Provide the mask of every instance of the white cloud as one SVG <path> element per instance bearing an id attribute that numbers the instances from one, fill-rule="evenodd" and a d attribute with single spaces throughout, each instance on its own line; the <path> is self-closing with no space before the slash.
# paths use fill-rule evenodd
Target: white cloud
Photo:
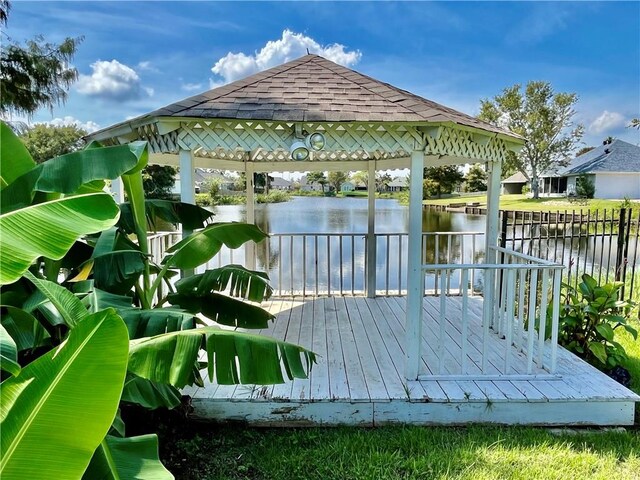
<path id="1" fill-rule="evenodd" d="M 128 100 L 137 99 L 146 95 L 149 96 L 153 95 L 153 89 L 142 86 L 140 77 L 136 71 L 132 68 L 115 60 L 109 61 L 99 61 L 94 62 L 91 66 L 92 70 L 91 75 L 80 75 L 77 84 L 77 90 L 81 93 L 90 96 L 121 102 Z"/>
<path id="2" fill-rule="evenodd" d="M 311 53 L 320 55 L 332 61 L 345 66 L 355 65 L 361 59 L 361 52 L 357 50 L 348 51 L 344 45 L 336 43 L 323 46 L 313 39 L 303 34 L 295 33 L 287 29 L 282 32 L 282 38 L 270 41 L 259 51 L 252 55 L 230 52 L 225 56 L 219 59 L 212 68 L 213 73 L 220 76 L 227 83 L 249 75 L 295 59 L 305 55 L 307 50 Z"/>
<path id="3" fill-rule="evenodd" d="M 141 61 L 136 65 L 137 70 L 142 71 L 147 71 L 157 73 L 159 73 L 159 70 L 149 61 Z"/>
<path id="4" fill-rule="evenodd" d="M 181 89 L 185 91 L 190 92 L 200 91 L 204 88 L 202 83 L 185 83 L 181 85 Z"/>
<path id="5" fill-rule="evenodd" d="M 595 134 L 600 134 L 613 131 L 613 130 L 624 127 L 627 123 L 627 119 L 622 114 L 605 110 L 594 120 L 589 124 L 589 132 Z"/>
<path id="6" fill-rule="evenodd" d="M 74 125 L 81 128 L 89 133 L 95 132 L 101 128 L 99 124 L 90 120 L 86 122 L 83 122 L 71 116 L 66 116 L 62 118 L 57 117 L 45 123 L 56 126 L 67 126 Z"/>

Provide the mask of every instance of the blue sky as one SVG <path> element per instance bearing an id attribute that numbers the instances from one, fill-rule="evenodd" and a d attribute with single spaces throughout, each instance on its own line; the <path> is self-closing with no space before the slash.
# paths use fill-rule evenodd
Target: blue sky
<path id="1" fill-rule="evenodd" d="M 299 56 L 306 48 L 376 78 L 473 115 L 478 114 L 479 100 L 499 93 L 504 87 L 530 80 L 549 80 L 557 90 L 577 92 L 580 98 L 575 119 L 586 126 L 585 144 L 596 144 L 609 135 L 640 144 L 640 132 L 625 128 L 630 118 L 640 116 L 640 2 L 551 3 L 465 3 L 461 2 L 419 3 L 336 3 L 322 2 L 288 3 L 124 2 L 13 2 L 7 33 L 13 40 L 23 40 L 42 33 L 48 41 L 57 42 L 68 36 L 85 36 L 73 63 L 82 76 L 70 91 L 68 102 L 52 111 L 42 110 L 31 121 L 76 121 L 90 128 L 105 127 L 256 71 Z"/>

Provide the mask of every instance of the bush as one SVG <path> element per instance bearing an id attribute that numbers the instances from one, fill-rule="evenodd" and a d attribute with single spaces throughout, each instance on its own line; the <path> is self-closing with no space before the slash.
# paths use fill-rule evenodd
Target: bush
<path id="1" fill-rule="evenodd" d="M 622 328 L 628 332 L 637 340 L 637 331 L 626 323 L 635 304 L 629 300 L 625 301 L 619 300 L 619 292 L 623 282 L 612 282 L 599 286 L 594 278 L 584 273 L 577 290 L 571 286 L 564 284 L 562 296 L 559 323 L 559 343 L 570 351 L 602 370 L 610 370 L 627 361 L 627 355 L 622 345 L 615 341 L 615 329 Z"/>
<path id="2" fill-rule="evenodd" d="M 211 205 L 217 205 L 215 206 L 226 205 L 243 205 L 246 201 L 246 195 L 219 195 L 211 198 Z"/>
<path id="3" fill-rule="evenodd" d="M 273 190 L 267 194 L 257 194 L 256 199 L 257 203 L 261 204 L 272 203 L 279 203 L 286 202 L 290 200 L 290 196 L 287 192 L 279 190 Z"/>
<path id="4" fill-rule="evenodd" d="M 195 194 L 195 201 L 196 205 L 203 207 L 212 205 L 211 204 L 212 200 L 209 194 L 203 193 L 198 193 L 200 194 Z"/>
<path id="5" fill-rule="evenodd" d="M 594 198 L 595 192 L 595 185 L 593 181 L 589 175 L 585 174 L 580 174 L 576 180 L 576 195 L 579 197 L 587 198 L 591 199 Z"/>
<path id="6" fill-rule="evenodd" d="M 526 195 L 530 193 L 531 191 L 531 189 L 529 185 L 525 184 L 522 189 L 522 194 Z"/>

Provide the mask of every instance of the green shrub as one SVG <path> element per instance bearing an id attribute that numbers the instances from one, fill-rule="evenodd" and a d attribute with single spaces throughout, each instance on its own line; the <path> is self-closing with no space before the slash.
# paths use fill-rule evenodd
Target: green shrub
<path id="1" fill-rule="evenodd" d="M 218 205 L 216 206 L 225 205 L 243 205 L 246 201 L 246 195 L 219 195 L 211 198 L 211 205 Z"/>
<path id="2" fill-rule="evenodd" d="M 591 199 L 594 198 L 595 192 L 595 185 L 593 181 L 589 175 L 585 174 L 580 174 L 576 180 L 576 195 L 579 197 L 587 198 Z"/>
<path id="3" fill-rule="evenodd" d="M 270 203 L 277 203 L 286 202 L 290 200 L 290 196 L 287 192 L 279 190 L 273 190 L 267 194 L 257 194 L 256 199 L 257 203 L 261 204 Z"/>
<path id="4" fill-rule="evenodd" d="M 525 195 L 529 194 L 531 191 L 531 189 L 529 185 L 525 184 L 522 189 L 522 194 Z"/>
<path id="5" fill-rule="evenodd" d="M 195 201 L 196 205 L 203 207 L 212 205 L 211 204 L 211 198 L 209 194 L 205 193 L 198 193 L 200 194 L 195 194 Z"/>
<path id="6" fill-rule="evenodd" d="M 569 285 L 563 284 L 559 323 L 559 343 L 567 349 L 600 369 L 609 370 L 627 361 L 627 355 L 622 345 L 615 341 L 615 329 L 622 328 L 628 332 L 637 340 L 637 331 L 627 323 L 630 314 L 635 305 L 631 300 L 619 300 L 619 292 L 624 283 L 612 282 L 602 285 L 598 285 L 595 279 L 585 273 L 577 289 Z"/>

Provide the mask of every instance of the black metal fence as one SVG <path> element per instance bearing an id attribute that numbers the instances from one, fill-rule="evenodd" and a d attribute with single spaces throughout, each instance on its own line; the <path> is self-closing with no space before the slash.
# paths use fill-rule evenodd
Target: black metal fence
<path id="1" fill-rule="evenodd" d="M 501 211 L 501 246 L 509 248 L 544 259 L 566 265 L 565 281 L 570 284 L 577 285 L 583 273 L 588 273 L 599 282 L 622 281 L 626 284 L 620 294 L 625 298 L 640 297 L 640 221 L 640 213 L 626 208 L 590 212 L 576 211 L 553 212 L 533 211 Z"/>

